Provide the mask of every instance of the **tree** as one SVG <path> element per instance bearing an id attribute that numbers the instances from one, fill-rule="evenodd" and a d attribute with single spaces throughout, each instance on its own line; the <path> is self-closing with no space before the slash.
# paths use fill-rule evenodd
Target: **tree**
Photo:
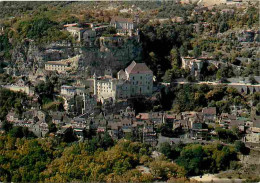
<path id="1" fill-rule="evenodd" d="M 170 83 L 172 80 L 174 76 L 174 73 L 172 69 L 170 69 L 166 71 L 165 74 L 162 79 L 163 79 L 163 82 Z"/>
<path id="2" fill-rule="evenodd" d="M 258 84 L 258 83 L 254 77 L 252 76 L 249 77 L 249 82 L 252 84 Z"/>
<path id="3" fill-rule="evenodd" d="M 100 146 L 105 149 L 106 149 L 113 146 L 114 144 L 114 142 L 110 135 L 106 132 L 103 137 L 102 137 L 100 141 Z"/>
<path id="4" fill-rule="evenodd" d="M 162 180 L 166 180 L 173 177 L 177 178 L 182 177 L 184 177 L 186 174 L 186 172 L 184 168 L 177 165 L 177 164 L 165 161 L 161 161 L 157 160 L 159 161 L 154 161 L 149 164 L 150 169 L 153 176 L 157 178 Z"/>
<path id="5" fill-rule="evenodd" d="M 197 57 L 201 56 L 201 49 L 197 46 L 196 45 L 193 49 L 193 54 L 195 58 L 199 58 Z"/>
<path id="6" fill-rule="evenodd" d="M 41 82 L 37 85 L 35 87 L 35 92 L 37 92 L 39 94 L 45 94 L 49 95 L 53 94 L 54 90 L 54 86 L 50 81 L 50 80 L 45 81 L 47 82 Z"/>
<path id="7" fill-rule="evenodd" d="M 48 124 L 49 133 L 55 133 L 57 130 L 57 128 L 55 124 L 51 122 Z"/>
<path id="8" fill-rule="evenodd" d="M 2 124 L 2 129 L 6 132 L 8 133 L 12 128 L 13 125 L 7 121 L 5 119 Z"/>
<path id="9" fill-rule="evenodd" d="M 256 114 L 259 115 L 260 115 L 260 104 L 259 102 L 256 106 Z"/>
<path id="10" fill-rule="evenodd" d="M 107 28 L 105 32 L 103 32 L 103 35 L 110 34 L 116 34 L 116 28 L 110 26 L 110 27 Z"/>
<path id="11" fill-rule="evenodd" d="M 10 49 L 11 51 L 12 46 L 9 41 L 8 36 L 7 34 L 3 34 L 5 35 L 0 35 L 0 52 L 4 51 L 4 58 L 9 58 L 7 59 L 11 58 Z M 0 70 L 2 74 L 3 72 L 2 67 L 0 67 L 2 69 Z M 2 61 L 1 66 L 4 66 L 3 62 Z"/>
<path id="12" fill-rule="evenodd" d="M 30 138 L 34 138 L 36 137 L 33 133 L 29 131 L 27 127 L 20 127 L 20 126 L 18 127 L 16 126 L 14 127 L 10 130 L 8 134 L 12 137 L 17 138 L 24 138 L 22 137 Z"/>
<path id="13" fill-rule="evenodd" d="M 180 52 L 181 56 L 188 56 L 188 49 L 186 44 L 182 45 L 180 48 Z"/>
<path id="14" fill-rule="evenodd" d="M 185 147 L 181 152 L 181 153 L 180 157 L 176 160 L 177 164 L 184 167 L 187 172 L 188 175 L 197 175 L 202 173 L 204 171 L 202 170 L 207 170 L 209 166 L 207 163 L 206 153 L 205 152 L 201 145 L 192 145 Z"/>
<path id="15" fill-rule="evenodd" d="M 65 132 L 63 137 L 63 141 L 69 143 L 73 142 L 77 140 L 78 140 L 78 139 L 74 132 L 72 128 L 68 128 Z"/>
<path id="16" fill-rule="evenodd" d="M 248 150 L 248 148 L 246 147 L 244 142 L 240 141 L 235 141 L 234 146 L 235 146 L 235 150 L 238 152 L 242 153 L 243 154 L 247 154 Z"/>
<path id="17" fill-rule="evenodd" d="M 218 126 L 215 130 L 219 138 L 219 139 L 229 142 L 235 142 L 233 141 L 237 140 L 237 136 L 235 135 L 233 131 L 227 129 L 223 129 L 219 127 Z"/>
<path id="18" fill-rule="evenodd" d="M 190 82 L 195 82 L 196 80 L 196 78 L 194 76 L 190 75 L 189 74 L 186 78 L 187 81 Z"/>
<path id="19" fill-rule="evenodd" d="M 180 57 L 179 53 L 177 49 L 178 48 L 173 48 L 170 52 L 170 54 L 171 64 L 173 68 L 174 66 L 178 68 L 181 66 Z"/>
<path id="20" fill-rule="evenodd" d="M 165 142 L 161 144 L 160 145 L 159 151 L 166 156 L 166 157 L 171 158 L 172 153 L 171 152 L 171 145 L 167 142 Z"/>
<path id="21" fill-rule="evenodd" d="M 219 28 L 219 32 L 223 33 L 224 32 L 228 30 L 229 28 L 228 24 L 226 23 L 228 22 L 222 21 L 220 24 Z"/>
<path id="22" fill-rule="evenodd" d="M 253 22 L 254 22 L 252 13 L 250 13 L 249 16 L 247 23 L 248 27 L 251 28 L 253 24 Z"/>
<path id="23" fill-rule="evenodd" d="M 232 66 L 223 66 L 217 71 L 216 76 L 217 79 L 225 78 L 229 78 L 234 76 L 234 74 Z"/>
<path id="24" fill-rule="evenodd" d="M 22 127 L 14 127 L 9 131 L 9 135 L 12 137 L 18 138 L 22 138 L 24 135 L 22 129 Z"/>

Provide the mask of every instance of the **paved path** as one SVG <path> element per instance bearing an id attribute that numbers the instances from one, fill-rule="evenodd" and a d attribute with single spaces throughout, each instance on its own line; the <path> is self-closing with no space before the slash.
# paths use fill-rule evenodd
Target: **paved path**
<path id="1" fill-rule="evenodd" d="M 249 86 L 260 87 L 260 84 L 255 84 L 255 85 L 248 83 L 226 83 L 212 82 L 208 81 L 207 83 L 207 81 L 193 82 L 181 81 L 177 81 L 179 82 L 171 82 L 175 84 L 198 84 L 203 85 L 201 84 L 214 85 L 224 85 L 239 86 Z M 162 83 L 160 84 L 166 85 L 170 85 L 171 83 Z"/>

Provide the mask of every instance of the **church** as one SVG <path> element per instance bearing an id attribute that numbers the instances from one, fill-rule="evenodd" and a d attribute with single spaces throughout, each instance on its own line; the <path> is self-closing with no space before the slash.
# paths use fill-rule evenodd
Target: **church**
<path id="1" fill-rule="evenodd" d="M 117 74 L 117 78 L 107 77 L 99 77 L 98 79 L 94 73 L 93 79 L 94 77 L 94 95 L 96 95 L 98 99 L 106 99 L 111 98 L 115 100 L 120 99 L 126 99 L 131 97 L 142 96 L 151 96 L 152 94 L 153 82 L 153 72 L 149 69 L 145 63 L 137 63 L 134 61 L 124 70 L 120 70 Z"/>

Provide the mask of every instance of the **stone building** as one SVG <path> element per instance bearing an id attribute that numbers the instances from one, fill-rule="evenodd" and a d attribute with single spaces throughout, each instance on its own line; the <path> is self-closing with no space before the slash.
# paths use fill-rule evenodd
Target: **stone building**
<path id="1" fill-rule="evenodd" d="M 75 39 L 76 40 L 80 42 L 82 40 L 83 34 L 86 29 L 78 27 L 70 26 L 72 27 L 67 27 L 66 29 Z"/>
<path id="2" fill-rule="evenodd" d="M 134 33 L 137 28 L 137 25 L 139 21 L 138 15 L 137 17 L 136 15 L 134 19 L 130 18 L 114 17 L 112 17 L 110 24 L 110 26 L 114 27 L 115 28 L 116 28 L 118 34 L 125 35 L 130 35 L 130 36 Z"/>
<path id="3" fill-rule="evenodd" d="M 2 87 L 10 90 L 16 92 L 22 92 L 26 93 L 26 94 L 31 96 L 34 95 L 34 90 L 31 88 L 30 87 L 28 84 L 29 83 L 27 83 L 21 79 L 19 79 L 15 84 L 7 85 L 3 85 Z"/>
<path id="4" fill-rule="evenodd" d="M 76 69 L 78 68 L 78 64 L 80 57 L 78 54 L 77 56 L 70 58 L 57 61 L 49 61 L 45 63 L 45 70 L 50 71 L 57 71 L 59 73 L 65 73 L 70 70 Z"/>
<path id="5" fill-rule="evenodd" d="M 82 96 L 85 92 L 85 86 L 74 86 L 62 85 L 61 88 L 61 95 L 65 96 L 66 97 L 74 97 L 72 96 L 78 95 Z"/>
<path id="6" fill-rule="evenodd" d="M 134 61 L 124 70 L 120 70 L 117 74 L 117 78 L 97 78 L 95 74 L 94 75 L 94 93 L 99 99 L 103 98 L 104 99 L 110 98 L 117 99 L 128 98 L 137 96 L 142 95 L 150 96 L 152 94 L 153 80 L 153 72 L 149 69 L 145 63 L 137 63 Z"/>
<path id="7" fill-rule="evenodd" d="M 191 75 L 196 76 L 194 77 L 198 77 L 200 74 L 201 70 L 203 66 L 204 60 L 198 59 L 196 59 L 192 57 L 183 57 L 181 58 L 182 62 L 182 68 L 185 69 L 190 69 Z"/>
<path id="8" fill-rule="evenodd" d="M 246 135 L 246 141 L 248 142 L 259 143 L 260 141 L 260 121 L 259 119 L 254 121 L 253 122 L 253 126 L 251 128 L 251 133 Z"/>

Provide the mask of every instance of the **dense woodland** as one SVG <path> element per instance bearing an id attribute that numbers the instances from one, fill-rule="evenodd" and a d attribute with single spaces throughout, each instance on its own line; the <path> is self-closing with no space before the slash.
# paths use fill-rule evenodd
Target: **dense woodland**
<path id="1" fill-rule="evenodd" d="M 251 106 L 256 107 L 257 115 L 260 111 L 260 93 L 258 92 L 249 95 L 239 93 L 236 89 L 232 87 L 222 86 L 198 85 L 192 85 L 186 84 L 184 85 L 172 85 L 167 89 L 163 89 L 158 93 L 156 94 L 154 99 L 149 101 L 143 100 L 139 100 L 135 101 L 135 108 L 137 112 L 154 111 L 167 111 L 171 110 L 177 113 L 187 111 L 201 111 L 205 107 L 216 107 L 218 114 L 230 112 L 230 106 L 235 105 L 241 106 L 246 109 L 250 109 Z M 248 114 L 244 114 L 244 117 L 249 117 Z"/>
<path id="2" fill-rule="evenodd" d="M 23 108 L 27 105 L 26 104 L 22 102 L 24 102 L 29 99 L 28 98 L 26 95 L 26 94 L 19 92 L 13 92 L 9 90 L 0 88 L 0 120 L 4 120 L 8 112 L 12 109 L 14 109 L 15 112 L 21 115 L 24 110 L 26 110 Z"/>
<path id="3" fill-rule="evenodd" d="M 203 173 L 213 173 L 230 168 L 235 168 L 240 165 L 237 162 L 236 155 L 240 150 L 242 146 L 238 144 L 234 147 L 225 146 L 218 144 L 207 145 L 203 146 L 194 144 L 194 145 L 177 144 L 173 146 L 166 144 L 161 145 L 160 150 L 164 155 L 155 159 L 151 157 L 152 148 L 144 144 L 125 140 L 114 142 L 109 135 L 104 135 L 99 137 L 95 137 L 83 143 L 67 143 L 61 139 L 55 138 L 35 139 L 31 137 L 25 138 L 16 138 L 9 135 L 0 135 L 0 173 L 0 181 L 24 182 L 35 181 L 57 182 L 80 181 L 110 181 L 115 182 L 122 181 L 127 182 L 131 181 L 138 182 L 147 182 L 158 180 L 162 181 L 169 180 L 175 181 L 180 180 L 184 181 L 188 175 L 199 175 Z M 141 164 L 150 168 L 150 172 L 142 174 L 138 169 Z"/>

